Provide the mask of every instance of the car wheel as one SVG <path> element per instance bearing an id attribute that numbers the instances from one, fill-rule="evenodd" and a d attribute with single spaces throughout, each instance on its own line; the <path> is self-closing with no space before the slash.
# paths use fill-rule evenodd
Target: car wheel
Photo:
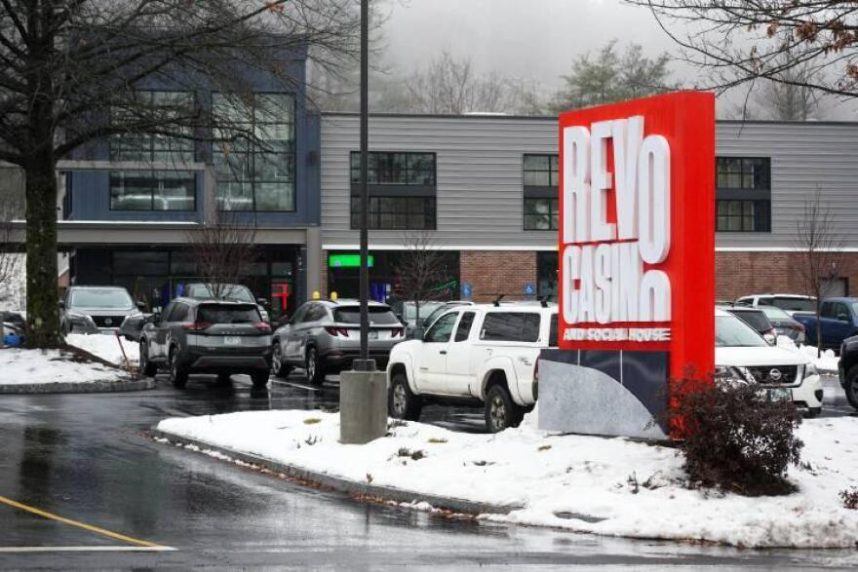
<path id="1" fill-rule="evenodd" d="M 255 389 L 262 389 L 267 387 L 270 373 L 269 370 L 258 370 L 250 374 L 254 390 Z"/>
<path id="2" fill-rule="evenodd" d="M 279 341 L 275 340 L 272 349 L 272 357 L 271 374 L 277 377 L 287 378 L 291 371 L 292 367 L 285 363 L 282 352 L 282 349 Z"/>
<path id="3" fill-rule="evenodd" d="M 517 427 L 523 419 L 523 410 L 512 399 L 506 388 L 502 385 L 497 384 L 492 386 L 487 393 L 485 405 L 485 419 L 487 428 L 490 432 L 495 433 L 502 431 L 510 427 Z"/>
<path id="4" fill-rule="evenodd" d="M 309 347 L 307 350 L 306 365 L 306 373 L 308 382 L 313 385 L 322 385 L 325 377 L 324 369 L 324 365 L 315 347 Z"/>
<path id="5" fill-rule="evenodd" d="M 406 375 L 403 373 L 396 373 L 393 377 L 389 391 L 388 406 L 388 410 L 391 417 L 398 419 L 417 421 L 420 417 L 422 406 L 422 401 L 420 396 L 414 394 L 409 387 Z"/>
<path id="6" fill-rule="evenodd" d="M 143 340 L 140 341 L 139 356 L 139 368 L 143 377 L 153 377 L 157 372 L 157 365 L 149 360 L 148 351 L 148 344 Z"/>
<path id="7" fill-rule="evenodd" d="M 858 364 L 850 368 L 847 372 L 844 385 L 846 396 L 848 401 L 853 408 L 858 409 Z"/>
<path id="8" fill-rule="evenodd" d="M 188 377 L 188 373 L 179 363 L 179 353 L 175 347 L 170 352 L 170 380 L 174 387 L 181 389 L 187 385 Z"/>
<path id="9" fill-rule="evenodd" d="M 822 408 L 820 407 L 816 407 L 818 408 L 808 408 L 805 413 L 805 418 L 812 419 L 817 417 L 820 415 Z"/>

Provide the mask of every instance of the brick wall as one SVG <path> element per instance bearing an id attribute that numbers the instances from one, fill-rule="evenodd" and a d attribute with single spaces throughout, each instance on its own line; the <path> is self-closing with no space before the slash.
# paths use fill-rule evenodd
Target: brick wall
<path id="1" fill-rule="evenodd" d="M 527 283 L 535 283 L 537 275 L 537 252 L 517 251 L 462 251 L 460 259 L 460 283 L 471 283 L 473 290 L 472 299 L 476 302 L 491 302 L 500 293 L 505 294 L 505 300 L 519 300 L 524 298 L 524 288 Z"/>
<path id="2" fill-rule="evenodd" d="M 800 253 L 790 252 L 716 252 L 716 300 L 732 300 L 744 295 L 769 292 L 808 294 L 805 290 L 801 274 L 798 270 L 802 263 Z M 837 275 L 848 279 L 849 295 L 855 295 L 858 291 L 858 253 L 845 253 L 837 271 Z"/>

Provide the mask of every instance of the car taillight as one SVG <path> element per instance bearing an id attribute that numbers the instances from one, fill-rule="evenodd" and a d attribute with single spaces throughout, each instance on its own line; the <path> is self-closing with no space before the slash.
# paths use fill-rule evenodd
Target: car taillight
<path id="1" fill-rule="evenodd" d="M 202 331 L 212 326 L 212 324 L 207 322 L 195 322 L 191 323 L 183 323 L 182 328 L 189 331 Z"/>
<path id="2" fill-rule="evenodd" d="M 328 326 L 330 327 L 325 327 L 325 331 L 329 334 L 336 337 L 339 336 L 348 337 L 349 333 L 347 328 L 341 327 L 332 327 Z"/>
<path id="3" fill-rule="evenodd" d="M 391 331 L 391 337 L 394 338 L 399 337 L 404 335 L 404 328 L 393 328 Z"/>
<path id="4" fill-rule="evenodd" d="M 263 322 L 258 322 L 253 324 L 255 328 L 261 332 L 269 333 L 273 330 L 271 330 L 271 326 L 267 323 Z"/>

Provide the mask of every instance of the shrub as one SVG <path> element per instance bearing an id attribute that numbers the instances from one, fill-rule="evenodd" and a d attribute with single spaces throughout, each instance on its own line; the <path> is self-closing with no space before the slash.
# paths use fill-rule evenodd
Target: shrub
<path id="1" fill-rule="evenodd" d="M 713 384 L 702 384 L 698 382 L 679 383 L 678 397 L 670 401 L 671 425 L 682 440 L 681 447 L 685 457 L 685 467 L 693 486 L 715 487 L 750 496 L 784 494 L 794 491 L 794 486 L 785 479 L 788 466 L 798 464 L 803 443 L 794 435 L 794 429 L 802 422 L 795 405 L 788 401 L 768 401 L 758 385 L 745 385 L 717 386 Z"/>
<path id="2" fill-rule="evenodd" d="M 858 488 L 853 487 L 853 488 L 840 491 L 839 495 L 842 501 L 845 508 L 853 510 L 858 509 Z"/>

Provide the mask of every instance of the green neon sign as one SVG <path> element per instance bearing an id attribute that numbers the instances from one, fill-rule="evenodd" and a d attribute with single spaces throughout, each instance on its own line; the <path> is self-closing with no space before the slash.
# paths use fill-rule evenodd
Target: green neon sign
<path id="1" fill-rule="evenodd" d="M 329 255 L 329 267 L 334 268 L 360 268 L 360 254 L 350 254 L 333 254 Z M 368 266 L 370 268 L 374 266 L 374 255 L 369 255 L 367 260 Z"/>

